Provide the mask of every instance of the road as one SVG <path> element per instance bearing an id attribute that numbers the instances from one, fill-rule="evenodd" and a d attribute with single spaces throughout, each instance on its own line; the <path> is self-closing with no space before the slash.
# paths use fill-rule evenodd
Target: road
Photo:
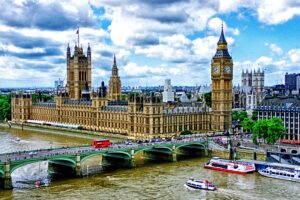
<path id="1" fill-rule="evenodd" d="M 50 149 L 43 149 L 27 151 L 23 151 L 3 154 L 0 154 L 0 163 L 4 163 L 8 161 L 15 161 L 28 159 L 39 158 L 45 158 L 60 155 L 74 155 L 83 153 L 92 152 L 103 151 L 104 148 L 93 148 L 93 146 L 77 146 L 75 147 L 66 147 Z M 154 146 L 160 144 L 173 144 L 185 142 L 202 141 L 206 141 L 206 137 L 200 136 L 196 136 L 194 137 L 190 137 L 177 139 L 173 139 L 170 141 L 164 141 L 142 142 L 138 143 L 134 142 L 126 143 L 127 142 L 117 143 L 113 143 L 109 148 L 105 148 L 105 150 L 112 150 L 128 148 L 136 148 L 146 146 Z"/>

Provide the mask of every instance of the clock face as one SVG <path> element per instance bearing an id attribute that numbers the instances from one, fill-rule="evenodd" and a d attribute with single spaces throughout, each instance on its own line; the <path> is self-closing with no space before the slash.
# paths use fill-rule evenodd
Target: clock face
<path id="1" fill-rule="evenodd" d="M 231 70 L 230 66 L 226 66 L 225 69 L 225 71 L 228 75 L 231 71 Z"/>
<path id="2" fill-rule="evenodd" d="M 219 72 L 219 66 L 214 66 L 213 70 L 214 74 L 218 74 Z"/>

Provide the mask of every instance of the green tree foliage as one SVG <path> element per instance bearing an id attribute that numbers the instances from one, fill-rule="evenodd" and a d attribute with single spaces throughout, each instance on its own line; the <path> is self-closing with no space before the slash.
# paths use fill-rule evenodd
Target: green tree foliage
<path id="1" fill-rule="evenodd" d="M 11 118 L 11 97 L 10 95 L 6 96 L 1 96 L 0 94 L 0 120 L 4 120 L 6 119 L 10 120 Z"/>
<path id="2" fill-rule="evenodd" d="M 264 139 L 264 142 L 267 135 L 268 129 L 268 125 L 267 120 L 260 120 L 256 122 L 255 123 L 252 130 L 253 130 L 252 135 L 253 143 L 258 144 L 258 139 Z"/>
<path id="3" fill-rule="evenodd" d="M 285 132 L 285 128 L 284 128 L 282 120 L 279 118 L 273 118 L 268 121 L 268 128 L 267 137 L 266 139 L 268 144 L 273 144 L 277 142 L 283 135 L 284 137 Z"/>
<path id="4" fill-rule="evenodd" d="M 45 102 L 53 100 L 54 98 L 53 96 L 46 94 L 38 94 L 36 93 L 31 95 L 32 101 L 34 103 L 39 102 L 37 101 L 41 101 Z"/>
<path id="5" fill-rule="evenodd" d="M 257 111 L 253 111 L 252 114 L 252 119 L 253 121 L 257 121 L 258 116 L 256 115 L 258 114 Z"/>
<path id="6" fill-rule="evenodd" d="M 122 93 L 121 98 L 122 101 L 127 100 L 127 94 L 123 94 Z"/>
<path id="7" fill-rule="evenodd" d="M 253 121 L 247 118 L 245 118 L 242 122 L 242 124 L 243 130 L 247 131 L 251 131 L 253 127 L 254 123 Z"/>
<path id="8" fill-rule="evenodd" d="M 232 114 L 232 121 L 237 121 L 238 119 L 238 115 L 239 115 L 238 111 L 233 111 Z"/>
<path id="9" fill-rule="evenodd" d="M 181 135 L 189 135 L 194 134 L 189 130 L 183 130 L 181 133 Z"/>
<path id="10" fill-rule="evenodd" d="M 271 118 L 273 119 L 265 120 L 260 120 L 256 122 L 255 123 L 253 127 L 253 133 L 252 135 L 253 143 L 258 144 L 258 139 L 263 139 L 265 144 L 266 143 L 269 144 L 273 144 L 277 142 L 285 133 L 285 128 L 284 128 L 282 120 L 279 118 Z"/>
<path id="11" fill-rule="evenodd" d="M 241 122 L 245 121 L 243 120 L 246 119 L 248 116 L 246 111 L 241 111 L 240 113 L 239 111 L 238 118 Z"/>
<path id="12" fill-rule="evenodd" d="M 34 102 L 35 104 L 38 100 L 38 95 L 36 94 L 32 94 L 31 96 L 33 104 Z"/>
<path id="13" fill-rule="evenodd" d="M 211 92 L 207 92 L 209 93 L 205 93 L 204 96 L 205 101 L 207 106 L 211 107 L 212 103 L 212 101 Z"/>
<path id="14" fill-rule="evenodd" d="M 42 98 L 43 102 L 45 102 L 53 100 L 53 97 L 47 94 L 42 94 Z"/>

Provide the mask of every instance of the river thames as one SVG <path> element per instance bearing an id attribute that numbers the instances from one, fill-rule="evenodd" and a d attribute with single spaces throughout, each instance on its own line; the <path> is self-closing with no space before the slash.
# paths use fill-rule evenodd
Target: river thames
<path id="1" fill-rule="evenodd" d="M 263 177 L 257 173 L 246 175 L 238 175 L 208 170 L 202 167 L 209 158 L 195 158 L 176 162 L 145 164 L 133 169 L 120 169 L 115 171 L 105 172 L 87 177 L 79 178 L 53 179 L 49 177 L 47 170 L 48 165 L 46 161 L 39 163 L 27 165 L 18 169 L 13 172 L 12 177 L 14 190 L 4 190 L 0 189 L 0 199 L 89 199 L 172 199 L 176 200 L 187 199 L 292 199 L 300 199 L 300 183 L 291 182 Z M 91 139 L 82 139 L 74 137 L 56 135 L 33 131 L 24 131 L 0 127 L 0 153 L 54 147 L 78 145 L 91 143 Z M 207 179 L 215 184 L 219 189 L 213 192 L 203 191 L 192 191 L 185 188 L 184 183 L 189 177 L 193 177 L 201 179 Z M 36 188 L 34 186 L 34 181 L 39 179 L 46 183 L 48 186 Z"/>

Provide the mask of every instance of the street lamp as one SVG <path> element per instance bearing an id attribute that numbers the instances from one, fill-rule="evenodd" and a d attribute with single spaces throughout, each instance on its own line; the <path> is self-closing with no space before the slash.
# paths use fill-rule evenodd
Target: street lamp
<path id="1" fill-rule="evenodd" d="M 230 137 L 229 131 L 227 130 L 224 135 L 227 136 L 227 148 L 230 149 L 230 145 L 229 141 Z"/>

